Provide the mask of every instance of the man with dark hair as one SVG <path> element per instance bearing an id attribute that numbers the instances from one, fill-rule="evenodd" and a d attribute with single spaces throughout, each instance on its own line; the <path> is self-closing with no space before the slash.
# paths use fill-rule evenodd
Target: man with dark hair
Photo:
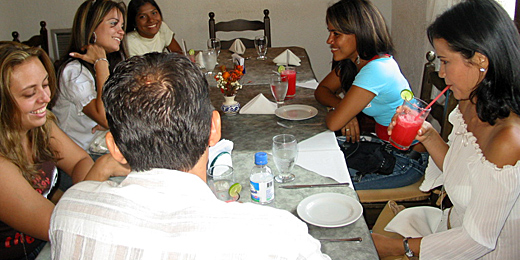
<path id="1" fill-rule="evenodd" d="M 53 259 L 269 259 L 331 259 L 320 252 L 320 243 L 308 234 L 307 226 L 289 212 L 250 203 L 226 203 L 217 199 L 205 183 L 209 146 L 215 145 L 220 139 L 220 115 L 210 104 L 208 82 L 198 68 L 185 57 L 177 54 L 153 53 L 142 56 L 136 56 L 119 64 L 105 85 L 103 96 L 110 131 L 106 137 L 108 150 L 117 162 L 129 165 L 132 171 L 120 184 L 114 181 L 99 182 L 86 181 L 69 189 L 57 205 L 51 220 L 50 233 Z"/>

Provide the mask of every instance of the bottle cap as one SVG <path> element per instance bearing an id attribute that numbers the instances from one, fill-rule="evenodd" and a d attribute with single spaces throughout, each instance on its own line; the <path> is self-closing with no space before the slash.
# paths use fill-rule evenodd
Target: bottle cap
<path id="1" fill-rule="evenodd" d="M 266 165 L 267 163 L 267 154 L 264 152 L 257 152 L 255 155 L 255 164 L 258 165 Z"/>

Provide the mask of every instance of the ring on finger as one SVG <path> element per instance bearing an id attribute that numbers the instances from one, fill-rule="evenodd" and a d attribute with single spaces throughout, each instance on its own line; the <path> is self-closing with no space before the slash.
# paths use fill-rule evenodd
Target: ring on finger
<path id="1" fill-rule="evenodd" d="M 347 132 L 351 130 L 349 129 L 344 130 L 347 131 Z"/>

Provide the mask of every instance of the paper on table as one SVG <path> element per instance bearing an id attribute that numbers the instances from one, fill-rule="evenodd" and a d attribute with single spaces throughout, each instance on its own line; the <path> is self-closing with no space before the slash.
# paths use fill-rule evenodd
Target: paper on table
<path id="1" fill-rule="evenodd" d="M 277 104 L 268 100 L 262 93 L 261 93 L 256 96 L 240 109 L 239 113 L 242 114 L 274 114 L 276 109 L 277 109 Z"/>
<path id="2" fill-rule="evenodd" d="M 273 62 L 277 64 L 278 66 L 283 65 L 289 65 L 300 66 L 301 59 L 294 54 L 293 52 L 288 49 L 287 49 L 275 58 L 274 57 Z"/>
<path id="3" fill-rule="evenodd" d="M 296 83 L 296 86 L 306 88 L 312 89 L 316 89 L 319 83 L 314 79 L 308 81 L 307 82 L 301 83 Z"/>
<path id="4" fill-rule="evenodd" d="M 243 43 L 240 39 L 236 39 L 230 47 L 229 50 L 232 52 L 240 54 L 244 54 L 244 53 L 246 49 L 245 45 Z"/>
<path id="5" fill-rule="evenodd" d="M 298 144 L 298 157 L 296 161 L 296 164 L 308 170 L 312 171 L 325 177 L 329 177 L 339 182 L 346 182 L 350 183 L 352 188 L 352 183 L 348 169 L 345 160 L 344 156 L 337 143 L 334 132 L 328 130 L 305 140 Z"/>

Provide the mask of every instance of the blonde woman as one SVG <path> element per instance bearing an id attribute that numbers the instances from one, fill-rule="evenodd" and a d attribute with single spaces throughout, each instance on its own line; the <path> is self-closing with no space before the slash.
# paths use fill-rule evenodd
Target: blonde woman
<path id="1" fill-rule="evenodd" d="M 57 127 L 54 115 L 46 108 L 55 93 L 56 78 L 52 63 L 46 53 L 40 48 L 33 48 L 14 42 L 0 42 L 0 166 L 1 170 L 0 175 L 0 255 L 4 259 L 34 259 L 49 238 L 48 231 L 51 214 L 55 205 L 48 199 L 56 182 L 57 175 L 56 166 L 61 168 L 70 175 L 75 183 L 85 179 L 105 180 L 109 177 L 105 172 L 112 168 L 124 175 L 126 171 L 114 164 L 110 156 L 104 156 L 95 167 L 93 161 L 85 151 L 78 146 Z"/>

